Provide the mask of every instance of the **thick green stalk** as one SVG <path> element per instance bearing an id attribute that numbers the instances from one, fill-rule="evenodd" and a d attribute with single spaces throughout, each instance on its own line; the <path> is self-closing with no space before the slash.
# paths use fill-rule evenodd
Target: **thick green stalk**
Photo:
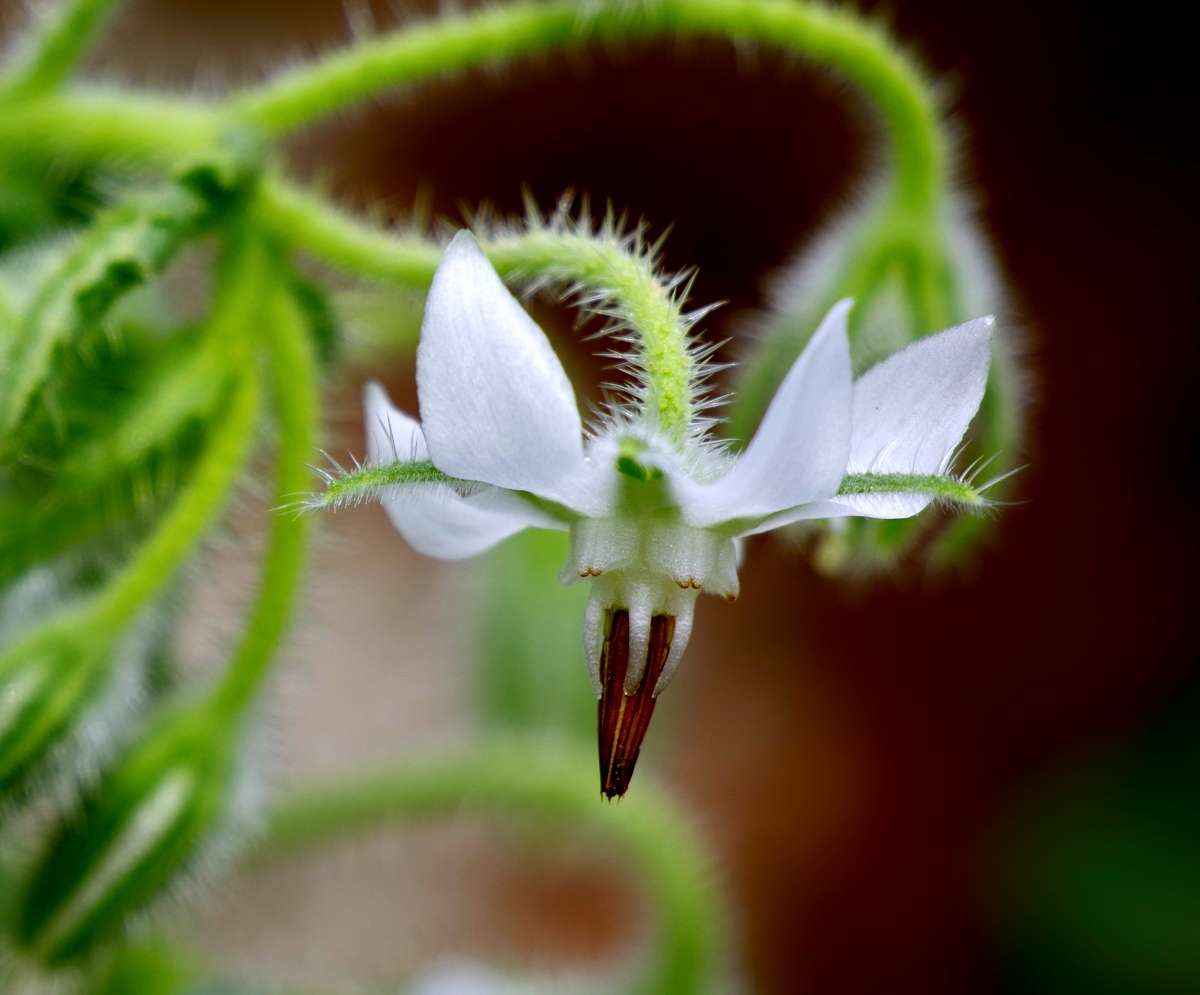
<path id="1" fill-rule="evenodd" d="M 63 82 L 83 56 L 88 46 L 107 20 L 119 0 L 71 0 L 63 4 L 41 24 L 37 26 L 25 58 L 6 79 L 0 82 L 0 95 L 12 94 L 24 97 L 52 89 Z"/>
<path id="2" fill-rule="evenodd" d="M 307 488 L 310 474 L 305 465 L 315 453 L 318 416 L 316 365 L 301 312 L 280 276 L 281 261 L 275 259 L 262 316 L 268 338 L 274 376 L 274 396 L 280 438 L 277 457 L 277 505 L 282 505 Z M 309 525 L 307 516 L 279 512 L 274 515 L 260 589 L 247 631 L 218 691 L 219 707 L 227 716 L 239 715 L 253 698 L 274 659 L 276 649 L 289 620 L 303 569 Z"/>
<path id="3" fill-rule="evenodd" d="M 614 805 L 605 803 L 594 789 L 595 755 L 568 741 L 538 742 L 502 741 L 490 743 L 462 756 L 340 780 L 331 786 L 299 790 L 277 805 L 269 820 L 262 853 L 270 857 L 374 826 L 454 813 L 464 807 L 537 819 L 556 819 L 573 826 L 593 827 L 609 835 L 630 858 L 658 913 L 660 932 L 653 969 L 637 991 L 680 995 L 708 990 L 719 967 L 721 952 L 720 924 L 714 915 L 719 903 L 701 848 L 681 814 L 665 801 L 661 793 L 642 790 Z"/>

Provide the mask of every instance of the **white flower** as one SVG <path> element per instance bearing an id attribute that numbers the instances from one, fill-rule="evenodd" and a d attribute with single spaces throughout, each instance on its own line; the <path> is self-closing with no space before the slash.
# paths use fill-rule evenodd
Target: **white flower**
<path id="1" fill-rule="evenodd" d="M 702 591 L 733 598 L 738 592 L 736 539 L 803 519 L 857 515 L 890 519 L 915 515 L 934 499 L 926 489 L 904 490 L 903 477 L 875 492 L 870 475 L 944 476 L 983 395 L 989 364 L 992 318 L 981 318 L 915 342 L 852 381 L 846 324 L 849 300 L 832 308 L 781 385 L 749 446 L 735 459 L 712 442 L 673 439 L 639 416 L 614 416 L 586 438 L 570 382 L 544 334 L 509 293 L 470 234 L 461 231 L 445 252 L 428 297 L 416 362 L 421 423 L 393 407 L 380 385 L 368 384 L 364 397 L 370 463 L 429 459 L 440 472 L 475 486 L 424 485 L 393 489 L 382 502 L 396 527 L 417 551 L 446 560 L 470 557 L 528 526 L 571 530 L 570 556 L 560 575 L 565 582 L 592 581 L 583 627 L 586 656 L 596 694 L 601 695 L 602 628 L 606 612 L 628 612 L 628 666 L 623 666 L 625 694 L 633 694 L 642 682 L 652 641 L 652 695 L 660 693 L 673 675 L 689 638 L 696 596 Z M 674 623 L 654 636 L 653 617 L 665 616 Z M 863 486 L 842 488 L 850 474 Z"/>

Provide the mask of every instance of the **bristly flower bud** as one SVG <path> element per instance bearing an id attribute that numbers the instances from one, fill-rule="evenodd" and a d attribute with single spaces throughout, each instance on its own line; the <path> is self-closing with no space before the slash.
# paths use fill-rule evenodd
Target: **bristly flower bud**
<path id="1" fill-rule="evenodd" d="M 17 944 L 47 964 L 57 966 L 87 953 L 121 929 L 130 915 L 147 906 L 195 854 L 226 807 L 233 765 L 233 729 L 226 729 L 218 712 L 208 702 L 176 710 L 162 717 L 146 738 L 90 792 L 79 809 L 62 823 L 24 889 L 13 925 Z"/>
<path id="2" fill-rule="evenodd" d="M 623 796 L 627 790 L 656 704 L 655 690 L 670 652 L 675 630 L 675 618 L 668 615 L 653 615 L 650 621 L 645 670 L 639 683 L 632 690 L 625 687 L 630 661 L 631 630 L 629 610 L 621 609 L 609 612 L 600 663 L 601 695 L 598 707 L 598 730 L 601 790 L 608 799 Z"/>
<path id="3" fill-rule="evenodd" d="M 97 695 L 111 669 L 111 648 L 102 637 L 89 636 L 85 626 L 53 623 L 19 640 L 0 657 L 0 798 L 19 790 L 28 776 Z"/>

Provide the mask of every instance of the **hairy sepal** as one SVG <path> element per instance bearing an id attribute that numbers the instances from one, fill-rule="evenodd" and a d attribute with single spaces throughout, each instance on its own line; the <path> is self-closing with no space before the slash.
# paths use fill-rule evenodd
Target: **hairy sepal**
<path id="1" fill-rule="evenodd" d="M 841 496 L 880 495 L 916 495 L 927 497 L 944 506 L 978 512 L 990 507 L 991 503 L 983 493 L 992 483 L 976 487 L 968 478 L 950 475 L 894 474 L 865 473 L 846 475 L 836 493 Z"/>
<path id="2" fill-rule="evenodd" d="M 328 485 L 323 493 L 310 495 L 295 504 L 297 510 L 310 511 L 340 508 L 383 499 L 414 487 L 445 486 L 464 496 L 477 492 L 488 485 L 447 476 L 436 468 L 430 460 L 402 460 L 384 464 L 359 465 L 352 470 L 339 469 L 337 473 L 316 469 Z"/>

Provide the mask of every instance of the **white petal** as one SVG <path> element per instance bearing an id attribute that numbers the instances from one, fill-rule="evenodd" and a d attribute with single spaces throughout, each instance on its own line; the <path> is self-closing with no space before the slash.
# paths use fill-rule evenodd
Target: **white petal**
<path id="1" fill-rule="evenodd" d="M 843 517 L 857 513 L 831 500 L 807 503 L 771 516 L 740 532 L 735 540 L 777 529 L 797 521 Z M 844 500 L 838 497 L 837 501 Z"/>
<path id="2" fill-rule="evenodd" d="M 427 300 L 417 355 L 417 380 L 424 433 L 434 464 L 452 476 L 553 496 L 553 485 L 583 468 L 581 423 L 572 387 L 545 335 L 506 289 L 472 235 L 464 230 L 454 238 L 441 260 Z"/>
<path id="3" fill-rule="evenodd" d="M 851 445 L 847 473 L 903 473 L 936 474 L 944 472 L 983 397 L 990 359 L 993 320 L 989 315 L 920 339 L 866 371 L 854 384 Z"/>
<path id="4" fill-rule="evenodd" d="M 929 504 L 931 499 L 922 494 L 902 493 L 843 496 L 824 501 L 813 502 L 793 508 L 772 516 L 738 533 L 742 538 L 776 529 L 798 521 L 848 517 L 905 518 L 916 514 Z"/>
<path id="5" fill-rule="evenodd" d="M 828 498 L 835 494 L 845 471 L 850 445 L 851 409 L 851 370 L 846 321 L 851 302 L 846 300 L 831 309 L 783 381 L 749 446 L 728 474 L 711 485 L 680 485 L 679 495 L 687 522 L 706 527 L 725 521 L 766 516 L 799 505 Z"/>
<path id="6" fill-rule="evenodd" d="M 392 523 L 416 551 L 435 558 L 453 560 L 474 556 L 528 526 L 557 527 L 517 498 L 491 488 L 465 498 L 448 487 L 433 485 L 416 485 L 398 490 L 381 501 Z M 365 385 L 363 397 L 369 463 L 385 463 L 400 460 L 428 458 L 421 425 L 393 405 L 381 385 L 373 382 Z"/>
<path id="7" fill-rule="evenodd" d="M 929 495 L 913 492 L 898 492 L 878 494 L 847 495 L 836 498 L 833 502 L 829 502 L 833 509 L 830 514 L 822 517 L 838 517 L 855 516 L 882 519 L 896 519 L 912 517 L 928 506 L 934 499 Z"/>
<path id="8" fill-rule="evenodd" d="M 854 383 L 851 447 L 846 473 L 911 473 L 929 475 L 945 473 L 966 430 L 980 405 L 986 385 L 994 320 L 989 315 L 920 339 L 874 366 Z M 793 509 L 768 519 L 747 533 L 761 532 L 803 519 L 861 516 L 885 519 L 912 517 L 930 504 L 933 498 L 919 493 L 885 493 L 842 496 Z"/>
<path id="9" fill-rule="evenodd" d="M 363 388 L 364 429 L 366 434 L 367 460 L 368 464 L 383 464 L 399 461 L 428 459 L 428 452 L 423 433 L 418 422 L 393 405 L 384 387 L 376 381 L 370 381 Z"/>
<path id="10" fill-rule="evenodd" d="M 425 486 L 406 490 L 381 502 L 394 526 L 417 552 L 437 559 L 458 560 L 475 556 L 511 535 L 526 528 L 530 523 L 521 518 L 474 507 L 465 499 L 445 488 Z"/>
<path id="11" fill-rule="evenodd" d="M 627 608 L 629 620 L 629 644 L 627 668 L 624 683 L 624 694 L 632 695 L 640 684 L 647 665 L 647 658 L 652 620 L 655 605 L 654 593 L 647 585 L 635 583 L 626 591 Z"/>

